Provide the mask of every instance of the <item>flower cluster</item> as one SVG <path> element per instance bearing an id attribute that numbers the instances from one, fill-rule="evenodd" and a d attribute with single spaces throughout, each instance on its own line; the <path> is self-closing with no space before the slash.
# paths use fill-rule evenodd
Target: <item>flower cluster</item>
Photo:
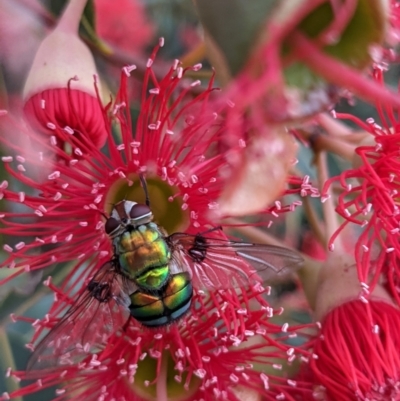
<path id="1" fill-rule="evenodd" d="M 19 125 L 23 141 L 29 141 L 33 146 L 22 146 L 19 136 L 4 135 L 2 142 L 15 156 L 3 156 L 2 160 L 9 175 L 29 190 L 13 189 L 5 180 L 1 186 L 1 194 L 7 210 L 2 214 L 2 232 L 7 238 L 32 237 L 30 241 L 3 245 L 8 256 L 1 265 L 12 272 L 1 284 L 26 271 L 36 271 L 54 265 L 56 270 L 71 267 L 62 285 L 58 287 L 49 278 L 45 282 L 55 293 L 55 303 L 41 322 L 13 315 L 13 319 L 32 323 L 36 330 L 31 343 L 36 343 L 48 329 L 56 328 L 61 316 L 72 306 L 83 310 L 79 320 L 71 320 L 60 335 L 75 339 L 77 344 L 82 340 L 87 315 L 96 312 L 95 322 L 90 324 L 90 344 L 96 343 L 95 354 L 73 348 L 59 359 L 60 366 L 50 370 L 40 364 L 28 372 L 8 372 L 16 379 L 37 379 L 34 383 L 2 398 L 18 396 L 59 384 L 58 399 L 97 399 L 141 399 L 156 392 L 160 398 L 170 391 L 189 397 L 211 399 L 216 396 L 233 399 L 242 386 L 263 395 L 268 399 L 289 394 L 292 387 L 302 385 L 278 374 L 283 362 L 290 363 L 308 353 L 291 345 L 291 338 L 296 337 L 295 329 L 286 324 L 273 324 L 270 319 L 282 313 L 282 309 L 272 307 L 263 299 L 268 290 L 255 286 L 247 289 L 204 292 L 202 288 L 195 288 L 190 313 L 180 323 L 157 329 L 146 329 L 132 318 L 125 320 L 115 310 L 111 327 L 103 308 L 75 302 L 85 296 L 89 281 L 113 256 L 112 244 L 104 229 L 104 219 L 118 201 L 129 198 L 145 203 L 145 193 L 140 183 L 140 176 L 146 176 L 147 188 L 156 221 L 169 232 L 180 230 L 192 233 L 204 232 L 215 226 L 211 212 L 217 208 L 217 199 L 223 186 L 219 172 L 226 162 L 226 153 L 218 151 L 225 128 L 219 115 L 208 107 L 213 81 L 195 98 L 189 94 L 199 82 L 184 82 L 186 72 L 199 70 L 200 65 L 183 69 L 176 60 L 162 79 L 157 79 L 151 68 L 162 39 L 148 60 L 143 86 L 140 111 L 133 134 L 128 95 L 128 79 L 136 66 L 124 66 L 121 75 L 121 85 L 115 100 L 102 108 L 102 124 L 107 133 L 107 151 L 99 150 L 86 130 L 90 125 L 82 124 L 79 131 L 50 118 L 45 124 L 52 134 L 29 130 L 10 115 L 4 115 L 2 119 L 5 129 Z M 308 181 L 297 179 L 288 193 L 302 191 L 305 196 L 313 188 Z M 279 202 L 268 210 L 275 215 L 294 209 Z M 54 343 L 49 343 L 42 358 L 58 359 Z M 75 109 L 74 97 L 67 97 L 69 110 Z M 227 238 L 219 229 L 213 236 Z M 16 203 L 23 208 L 23 212 L 14 210 Z M 39 95 L 31 101 L 42 103 Z M 42 110 L 52 106 L 46 101 Z M 232 391 L 227 390 L 228 383 L 234 386 Z"/>
<path id="2" fill-rule="evenodd" d="M 336 136 L 319 142 L 334 150 L 339 143 L 352 150 L 348 152 L 340 150 L 344 156 L 347 152 L 352 159 L 353 168 L 344 171 L 339 175 L 326 180 L 322 192 L 322 200 L 331 217 L 331 235 L 328 239 L 327 248 L 332 252 L 318 274 L 318 284 L 315 300 L 315 315 L 320 321 L 321 333 L 314 341 L 312 349 L 315 356 L 303 370 L 300 376 L 302 380 L 308 380 L 314 384 L 314 398 L 325 400 L 394 400 L 398 398 L 399 390 L 398 384 L 400 368 L 400 361 L 396 357 L 400 346 L 396 328 L 400 323 L 400 316 L 398 312 L 398 237 L 399 227 L 397 199 L 397 192 L 399 179 L 396 171 L 398 163 L 398 125 L 393 109 L 379 106 L 378 111 L 382 126 L 369 118 L 365 123 L 350 114 L 336 113 L 336 117 L 354 120 L 363 130 L 356 145 L 349 146 L 352 133 L 335 123 L 324 124 Z M 374 72 L 375 79 L 383 84 L 383 71 L 377 68 Z M 340 184 L 340 190 L 335 203 L 332 189 L 336 183 Z M 338 219 L 333 213 L 333 206 L 341 219 L 341 223 L 332 223 Z"/>
<path id="3" fill-rule="evenodd" d="M 103 124 L 107 131 L 108 156 L 94 146 L 85 130 L 77 135 L 67 126 L 61 127 L 49 120 L 54 135 L 42 136 L 30 130 L 24 130 L 23 135 L 34 143 L 34 147 L 24 148 L 10 136 L 4 136 L 3 143 L 9 148 L 21 153 L 14 158 L 6 155 L 2 159 L 9 174 L 28 187 L 35 190 L 39 196 L 9 189 L 7 181 L 2 183 L 2 195 L 6 202 L 18 202 L 32 210 L 22 215 L 30 220 L 22 226 L 18 220 L 22 213 L 10 211 L 2 216 L 4 234 L 16 237 L 29 234 L 34 239 L 28 244 L 3 245 L 9 255 L 2 266 L 23 267 L 28 271 L 77 259 L 110 258 L 110 245 L 104 231 L 103 212 L 109 213 L 113 204 L 133 194 L 144 201 L 144 194 L 139 184 L 139 174 L 146 173 L 150 194 L 157 193 L 156 216 L 169 232 L 185 224 L 193 231 L 207 230 L 209 222 L 207 218 L 208 211 L 213 208 L 219 189 L 217 167 L 224 162 L 223 153 L 208 157 L 208 150 L 217 144 L 220 126 L 215 115 L 203 115 L 197 120 L 193 110 L 198 102 L 190 102 L 181 107 L 180 101 L 192 86 L 185 89 L 175 101 L 170 102 L 171 93 L 181 80 L 184 71 L 176 62 L 162 80 L 145 83 L 142 100 L 142 111 L 138 119 L 135 136 L 131 131 L 131 119 L 126 92 L 127 78 L 133 66 L 124 68 L 121 80 L 121 88 L 114 103 L 107 106 L 103 111 Z M 113 138 L 112 122 L 118 122 L 120 141 Z M 196 99 L 205 102 L 211 91 L 212 81 L 208 89 Z M 154 77 L 151 68 L 153 58 L 149 58 L 146 81 Z M 183 123 L 175 117 L 178 113 L 184 116 Z M 64 144 L 64 148 L 58 147 L 58 140 Z"/>
<path id="4" fill-rule="evenodd" d="M 133 49 L 147 46 L 153 30 L 141 4 L 126 0 L 126 18 L 132 9 L 139 22 L 121 36 L 112 26 L 115 15 L 119 29 L 124 26 L 118 8 L 96 0 L 96 25 L 84 0 L 70 0 L 61 17 L 40 45 L 27 77 L 20 111 L 4 106 L 0 111 L 0 149 L 4 175 L 0 184 L 1 215 L 0 296 L 16 303 L 23 290 L 35 301 L 42 291 L 34 284 L 45 274 L 44 287 L 54 298 L 48 311 L 20 316 L 28 309 L 24 304 L 11 318 L 16 328 L 28 323 L 35 331 L 26 346 L 34 353 L 26 367 L 7 360 L 7 390 L 0 395 L 2 401 L 56 388 L 55 400 L 248 400 L 395 401 L 400 395 L 400 277 L 399 160 L 400 126 L 397 114 L 400 96 L 385 85 L 383 72 L 399 59 L 394 48 L 399 36 L 399 3 L 391 0 L 372 0 L 256 2 L 244 10 L 240 1 L 230 0 L 231 12 L 222 29 L 215 19 L 224 2 L 195 1 L 205 40 L 178 60 L 160 63 L 158 53 L 167 54 L 162 38 L 144 62 Z M 377 104 L 377 117 L 366 120 L 332 109 L 341 94 L 352 101 L 352 94 Z M 112 64 L 121 69 L 120 85 L 111 96 L 103 94 L 113 85 L 108 73 Z M 309 251 L 302 259 L 295 251 L 260 244 L 282 245 L 278 238 Z M 327 151 L 351 161 L 352 167 L 327 157 Z M 0 315 L 0 343 L 10 335 Z M 215 71 L 202 68 L 203 59 L 215 63 Z M 358 124 L 360 132 L 343 125 L 339 119 Z M 225 91 L 214 89 L 215 76 Z M 25 288 L 18 288 L 24 277 L 29 277 Z M 51 14 L 45 13 L 47 24 L 54 23 Z M 372 78 L 361 73 L 371 66 Z M 254 243 L 237 242 L 242 235 Z M 32 12 L 39 8 L 28 2 Z"/>

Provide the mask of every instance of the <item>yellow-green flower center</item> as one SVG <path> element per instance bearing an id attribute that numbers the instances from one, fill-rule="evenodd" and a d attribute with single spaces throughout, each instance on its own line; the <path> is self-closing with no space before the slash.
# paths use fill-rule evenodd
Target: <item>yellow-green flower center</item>
<path id="1" fill-rule="evenodd" d="M 161 361 L 150 357 L 146 357 L 143 361 L 139 362 L 135 377 L 134 383 L 130 384 L 135 394 L 147 400 L 151 401 L 157 399 L 157 392 L 164 387 L 168 400 L 181 401 L 191 398 L 198 389 L 201 384 L 201 380 L 194 375 L 190 378 L 190 382 L 186 383 L 187 377 L 187 373 L 180 373 L 175 367 L 176 363 L 171 357 L 169 353 L 164 352 Z M 160 371 L 157 375 L 157 365 L 161 362 L 161 367 Z"/>
<path id="2" fill-rule="evenodd" d="M 146 177 L 147 189 L 150 201 L 150 206 L 154 216 L 154 221 L 165 229 L 170 233 L 178 231 L 184 231 L 188 224 L 189 220 L 188 211 L 182 209 L 182 200 L 180 196 L 176 196 L 178 190 L 157 177 Z M 135 175 L 128 178 L 134 183 L 130 186 L 127 180 L 122 179 L 113 184 L 107 194 L 105 206 L 105 212 L 109 214 L 114 204 L 122 200 L 131 200 L 138 203 L 145 203 L 146 199 L 145 192 L 140 183 L 139 176 Z"/>

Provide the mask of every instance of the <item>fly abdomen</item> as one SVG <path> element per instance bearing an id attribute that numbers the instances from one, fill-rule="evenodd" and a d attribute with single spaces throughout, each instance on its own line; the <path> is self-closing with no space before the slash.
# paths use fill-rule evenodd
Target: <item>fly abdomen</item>
<path id="1" fill-rule="evenodd" d="M 171 311 L 178 311 L 186 302 L 192 298 L 193 290 L 192 284 L 189 273 L 185 272 L 172 275 L 170 280 L 168 284 L 164 290 L 163 297 L 163 301 L 165 308 Z"/>
<path id="2" fill-rule="evenodd" d="M 140 322 L 145 325 L 148 320 L 149 322 L 156 321 L 160 321 L 160 323 L 155 325 L 159 326 L 168 323 L 167 318 L 164 322 L 163 317 L 164 307 L 161 299 L 158 295 L 141 292 L 139 290 L 130 295 L 131 303 L 129 307 L 131 315 Z M 155 324 L 150 324 L 148 325 L 152 326 Z"/>
<path id="3" fill-rule="evenodd" d="M 130 295 L 131 303 L 129 308 L 132 316 L 144 325 L 151 327 L 159 327 L 171 323 L 184 315 L 190 307 L 193 293 L 193 289 L 189 274 L 186 272 L 172 275 L 167 284 L 163 289 L 154 293 L 150 293 L 139 290 Z"/>

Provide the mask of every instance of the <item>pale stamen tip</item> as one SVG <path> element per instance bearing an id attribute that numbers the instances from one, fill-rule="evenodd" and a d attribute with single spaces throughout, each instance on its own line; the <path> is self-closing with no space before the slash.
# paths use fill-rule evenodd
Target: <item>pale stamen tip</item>
<path id="1" fill-rule="evenodd" d="M 136 65 L 132 64 L 133 65 L 130 65 L 123 67 L 123 71 L 127 77 L 130 77 L 131 76 L 131 72 L 137 69 Z"/>

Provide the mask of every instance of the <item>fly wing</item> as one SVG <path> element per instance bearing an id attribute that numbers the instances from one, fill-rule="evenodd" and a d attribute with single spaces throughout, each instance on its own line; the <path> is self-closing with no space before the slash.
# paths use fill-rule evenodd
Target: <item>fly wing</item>
<path id="1" fill-rule="evenodd" d="M 264 283 L 279 275 L 285 275 L 301 267 L 304 260 L 295 252 L 285 248 L 262 244 L 256 244 L 232 241 L 205 237 L 201 235 L 189 235 L 182 233 L 177 233 L 168 237 L 173 253 L 172 271 L 182 269 L 191 271 L 194 283 L 203 287 L 215 289 L 238 287 L 245 287 L 259 283 Z"/>
<path id="2" fill-rule="evenodd" d="M 43 375 L 43 371 L 78 363 L 90 354 L 100 350 L 110 336 L 121 328 L 129 318 L 129 284 L 125 278 L 118 273 L 112 262 L 107 262 L 99 270 L 90 281 L 88 285 L 64 316 L 39 343 L 28 362 L 26 379 L 33 379 Z"/>

